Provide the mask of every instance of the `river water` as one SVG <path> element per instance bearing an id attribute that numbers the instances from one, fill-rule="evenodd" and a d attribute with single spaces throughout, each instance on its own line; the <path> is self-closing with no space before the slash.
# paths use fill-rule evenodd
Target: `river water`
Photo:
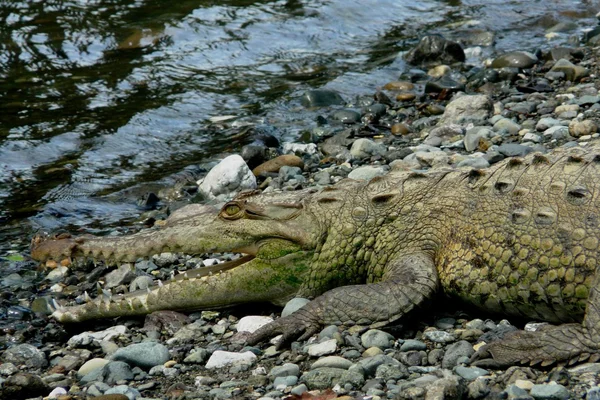
<path id="1" fill-rule="evenodd" d="M 35 230 L 55 231 L 61 229 L 96 233 L 132 224 L 142 213 L 137 201 L 142 194 L 174 184 L 178 176 L 191 176 L 252 140 L 250 125 L 266 127 L 282 140 L 295 140 L 303 130 L 313 127 L 315 114 L 301 107 L 298 98 L 309 88 L 337 89 L 346 99 L 371 94 L 409 68 L 398 55 L 412 46 L 423 33 L 451 34 L 462 29 L 490 30 L 496 34 L 495 50 L 530 50 L 549 45 L 545 30 L 559 22 L 573 22 L 575 27 L 558 39 L 563 42 L 596 24 L 597 1 L 499 0 L 442 1 L 416 0 L 163 1 L 151 0 L 11 1 L 0 1 L 0 253 L 11 248 L 22 250 Z"/>

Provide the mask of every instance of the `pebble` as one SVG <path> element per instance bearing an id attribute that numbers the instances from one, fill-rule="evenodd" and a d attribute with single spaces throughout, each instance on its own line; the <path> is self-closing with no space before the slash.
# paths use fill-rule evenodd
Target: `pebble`
<path id="1" fill-rule="evenodd" d="M 145 342 L 141 343 L 132 344 L 126 347 L 118 349 L 112 356 L 112 360 L 120 361 L 124 361 L 133 366 L 149 369 L 157 365 L 161 365 L 167 362 L 170 358 L 169 350 L 166 346 L 160 343 L 152 342 Z"/>
<path id="2" fill-rule="evenodd" d="M 559 384 L 537 384 L 532 387 L 530 391 L 530 395 L 537 400 L 568 400 L 571 396 L 569 390 L 563 386 Z"/>
<path id="3" fill-rule="evenodd" d="M 281 313 L 282 317 L 288 316 L 310 302 L 310 300 L 305 298 L 301 298 L 297 297 L 299 298 L 294 298 L 287 302 L 284 308 Z"/>
<path id="4" fill-rule="evenodd" d="M 4 362 L 11 363 L 16 366 L 23 366 L 34 369 L 45 367 L 48 363 L 45 354 L 32 345 L 28 344 L 18 344 L 7 349 L 2 355 L 2 359 Z"/>
<path id="5" fill-rule="evenodd" d="M 311 345 L 308 346 L 307 352 L 310 356 L 317 357 L 334 353 L 337 349 L 337 342 L 334 338 L 329 340 L 326 340 L 320 343 Z"/>
<path id="6" fill-rule="evenodd" d="M 464 95 L 454 99 L 447 105 L 443 114 L 438 124 L 458 124 L 465 125 L 469 123 L 472 123 L 476 125 L 485 125 L 488 119 L 492 116 L 493 108 L 493 103 L 490 97 L 486 95 Z"/>
<path id="7" fill-rule="evenodd" d="M 386 332 L 376 329 L 371 329 L 361 335 L 361 343 L 364 347 L 368 348 L 373 347 L 377 347 L 383 349 L 389 348 L 393 346 L 394 341 L 394 337 L 390 334 Z"/>
<path id="8" fill-rule="evenodd" d="M 253 333 L 261 327 L 273 322 L 273 318 L 264 316 L 245 316 L 238 321 L 237 326 L 237 332 L 248 332 Z"/>
<path id="9" fill-rule="evenodd" d="M 368 181 L 375 177 L 384 175 L 387 173 L 387 169 L 382 166 L 372 166 L 368 165 L 366 166 L 358 167 L 348 174 L 348 178 L 358 180 L 364 180 Z"/>
<path id="10" fill-rule="evenodd" d="M 259 176 L 268 173 L 278 173 L 280 169 L 284 166 L 293 167 L 304 168 L 304 163 L 301 158 L 295 155 L 291 154 L 285 154 L 272 159 L 265 162 L 254 168 L 252 172 L 255 176 Z"/>
<path id="11" fill-rule="evenodd" d="M 387 151 L 384 145 L 375 142 L 369 139 L 364 138 L 360 138 L 353 142 L 350 153 L 354 158 L 358 159 L 362 159 L 378 155 L 382 155 Z"/>
<path id="12" fill-rule="evenodd" d="M 350 368 L 353 364 L 351 361 L 339 356 L 327 356 L 321 358 L 313 363 L 310 368 L 314 369 L 326 367 L 346 369 Z"/>
<path id="13" fill-rule="evenodd" d="M 522 68 L 524 69 L 533 67 L 538 61 L 538 58 L 533 54 L 528 52 L 522 51 L 513 51 L 504 54 L 494 59 L 491 65 L 492 68 L 503 68 L 507 67 L 518 68 Z"/>
<path id="14" fill-rule="evenodd" d="M 570 134 L 574 137 L 579 138 L 583 136 L 593 134 L 597 132 L 598 128 L 595 122 L 591 120 L 586 120 L 580 121 L 576 120 L 572 120 L 569 125 L 568 129 Z"/>
<path id="15" fill-rule="evenodd" d="M 232 155 L 225 158 L 209 171 L 205 178 L 198 182 L 198 190 L 202 195 L 211 200 L 217 199 L 221 201 L 226 201 L 231 199 L 238 193 L 244 190 L 249 190 L 256 189 L 257 185 L 255 176 L 250 170 L 242 157 L 238 155 Z"/>
<path id="16" fill-rule="evenodd" d="M 257 360 L 257 356 L 253 353 L 251 351 L 247 351 L 242 353 L 228 352 L 227 351 L 217 350 L 210 357 L 205 366 L 206 369 L 215 369 L 228 367 L 233 366 L 250 366 L 254 364 Z"/>

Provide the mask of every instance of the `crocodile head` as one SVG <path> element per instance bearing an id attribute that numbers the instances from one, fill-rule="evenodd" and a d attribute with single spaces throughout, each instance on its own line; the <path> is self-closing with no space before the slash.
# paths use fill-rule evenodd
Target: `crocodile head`
<path id="1" fill-rule="evenodd" d="M 93 318 L 143 314 L 159 310 L 194 310 L 228 306 L 245 302 L 268 301 L 279 303 L 285 302 L 297 292 L 308 269 L 319 237 L 319 220 L 305 207 L 310 191 L 261 194 L 250 193 L 242 194 L 224 205 L 220 210 L 207 206 L 193 206 L 172 215 L 161 229 L 142 231 L 132 235 L 117 237 L 101 237 L 89 236 L 71 237 L 64 235 L 50 239 L 37 237 L 32 242 L 31 254 L 34 259 L 44 261 L 49 259 L 78 258 L 104 259 L 109 262 L 132 262 L 139 258 L 163 252 L 181 252 L 189 254 L 232 252 L 245 254 L 240 259 L 210 267 L 186 272 L 167 282 L 142 292 L 132 292 L 126 295 L 92 301 L 84 305 L 57 309 L 53 315 L 61 321 L 78 321 Z"/>

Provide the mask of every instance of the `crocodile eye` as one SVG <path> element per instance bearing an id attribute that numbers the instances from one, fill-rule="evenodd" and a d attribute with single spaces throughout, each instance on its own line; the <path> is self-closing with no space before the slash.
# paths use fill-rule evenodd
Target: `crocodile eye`
<path id="1" fill-rule="evenodd" d="M 241 211 L 241 209 L 238 205 L 234 204 L 229 204 L 224 207 L 224 212 L 229 216 L 233 216 L 237 214 Z"/>

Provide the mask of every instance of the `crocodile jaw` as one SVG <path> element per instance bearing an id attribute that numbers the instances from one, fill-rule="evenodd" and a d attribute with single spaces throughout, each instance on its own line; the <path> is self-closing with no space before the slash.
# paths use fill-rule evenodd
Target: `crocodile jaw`
<path id="1" fill-rule="evenodd" d="M 56 305 L 52 316 L 57 320 L 64 323 L 86 321 L 84 320 L 127 316 L 144 315 L 155 311 L 166 310 L 191 311 L 222 308 L 250 302 L 270 302 L 281 304 L 293 297 L 297 292 L 308 269 L 312 256 L 312 252 L 300 251 L 275 259 L 263 259 L 248 255 L 236 260 L 209 267 L 187 271 L 164 283 L 147 289 L 114 296 L 107 294 L 81 305 L 66 307 Z"/>

